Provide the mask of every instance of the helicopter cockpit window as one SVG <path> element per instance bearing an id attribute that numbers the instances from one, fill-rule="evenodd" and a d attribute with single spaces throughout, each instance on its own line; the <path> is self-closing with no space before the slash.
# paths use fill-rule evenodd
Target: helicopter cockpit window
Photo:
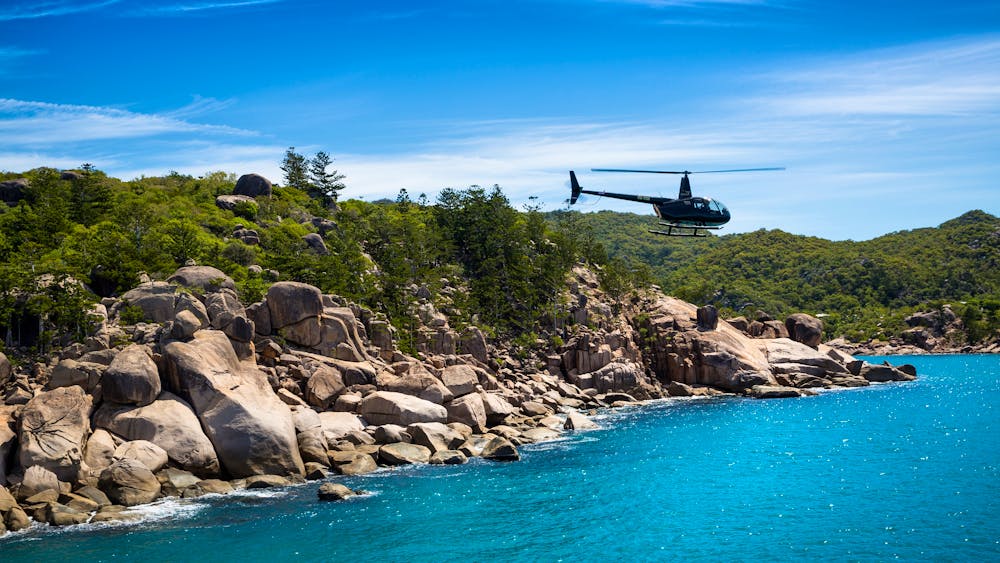
<path id="1" fill-rule="evenodd" d="M 721 214 L 726 213 L 726 207 L 720 202 L 716 200 L 713 200 L 709 203 L 712 210 Z"/>
<path id="2" fill-rule="evenodd" d="M 706 205 L 705 201 L 701 200 L 696 200 L 692 203 L 694 203 L 694 208 L 699 210 L 703 210 L 706 209 Z"/>

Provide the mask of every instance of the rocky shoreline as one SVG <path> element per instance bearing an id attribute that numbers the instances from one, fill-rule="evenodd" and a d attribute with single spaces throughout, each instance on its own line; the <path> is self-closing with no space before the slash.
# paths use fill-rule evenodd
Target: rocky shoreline
<path id="1" fill-rule="evenodd" d="M 557 438 L 564 432 L 594 428 L 593 412 L 665 397 L 735 394 L 761 399 L 807 396 L 822 388 L 860 387 L 875 382 L 915 380 L 913 366 L 872 365 L 819 341 L 823 324 L 809 315 L 793 315 L 784 321 L 721 321 L 712 307 L 699 308 L 651 290 L 619 302 L 602 293 L 593 273 L 577 267 L 564 297 L 572 304 L 559 328 L 541 336 L 530 353 L 492 343 L 474 326 L 452 329 L 448 316 L 450 285 L 434 296 L 425 288 L 412 288 L 421 305 L 415 313 L 415 338 L 402 350 L 391 325 L 378 314 L 299 282 L 274 283 L 261 302 L 245 305 L 238 298 L 232 280 L 214 268 L 189 265 L 162 282 L 148 281 L 119 297 L 106 299 L 98 306 L 92 336 L 43 362 L 14 365 L 3 355 L 0 364 L 0 532 L 22 530 L 35 521 L 57 526 L 141 518 L 129 508 L 167 497 L 184 498 L 369 473 L 377 469 L 415 463 L 460 464 L 475 456 L 500 462 L 518 461 L 520 446 Z M 345 498 L 351 492 L 326 482 L 320 495 L 326 499 Z"/>

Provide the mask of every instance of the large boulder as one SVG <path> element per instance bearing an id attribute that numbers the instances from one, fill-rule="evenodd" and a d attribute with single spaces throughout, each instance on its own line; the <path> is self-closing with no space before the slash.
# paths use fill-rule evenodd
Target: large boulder
<path id="1" fill-rule="evenodd" d="M 210 293 L 225 289 L 236 290 L 235 283 L 227 274 L 216 268 L 209 266 L 184 266 L 175 271 L 167 280 L 167 282 L 198 290 L 204 293 Z"/>
<path id="2" fill-rule="evenodd" d="M 324 366 L 318 369 L 311 375 L 306 384 L 306 399 L 309 404 L 322 410 L 330 408 L 334 403 L 339 395 L 343 393 L 346 388 L 340 372 L 332 367 Z"/>
<path id="3" fill-rule="evenodd" d="M 8 472 L 11 468 L 12 456 L 17 444 L 17 419 L 15 414 L 19 407 L 11 405 L 0 405 L 0 486 L 7 484 L 7 476 Z"/>
<path id="4" fill-rule="evenodd" d="M 828 355 L 803 343 L 784 338 L 762 340 L 768 361 L 775 373 L 800 373 L 820 377 L 828 377 L 838 374 L 846 375 L 848 372 L 847 368 Z"/>
<path id="5" fill-rule="evenodd" d="M 157 367 L 146 346 L 134 344 L 129 346 L 117 355 L 105 372 L 102 378 L 102 391 L 104 400 L 125 404 L 147 405 L 154 401 L 161 392 L 161 383 Z"/>
<path id="6" fill-rule="evenodd" d="M 235 478 L 261 474 L 304 474 L 304 467 L 298 450 L 294 423 L 289 409 L 272 390 L 265 375 L 250 364 L 243 365 L 238 359 L 228 338 L 219 331 L 198 331 L 191 342 L 171 342 L 165 346 L 164 354 L 171 387 L 192 406 L 213 445 L 223 467 Z"/>
<path id="7" fill-rule="evenodd" d="M 412 438 L 412 443 L 426 447 L 433 453 L 439 451 L 450 450 L 460 447 L 465 441 L 465 437 L 447 425 L 440 423 L 416 423 L 408 426 L 407 432 Z"/>
<path id="8" fill-rule="evenodd" d="M 115 451 L 114 456 L 115 460 L 128 458 L 139 461 L 151 471 L 155 473 L 165 466 L 169 460 L 167 453 L 162 448 L 151 442 L 144 440 L 135 440 L 122 443 Z"/>
<path id="9" fill-rule="evenodd" d="M 389 444 L 383 445 L 379 450 L 379 459 L 384 463 L 388 465 L 403 465 L 415 463 L 428 463 L 432 453 L 427 447 L 403 442 Z"/>
<path id="10" fill-rule="evenodd" d="M 370 394 L 361 401 L 359 408 L 360 414 L 370 423 L 374 425 L 395 424 L 403 426 L 421 422 L 447 422 L 448 412 L 443 406 L 409 395 L 388 391 L 379 391 Z"/>
<path id="11" fill-rule="evenodd" d="M 357 415 L 347 412 L 322 412 L 318 414 L 322 425 L 323 433 L 329 443 L 332 443 L 355 431 L 362 431 L 366 425 L 363 422 Z"/>
<path id="12" fill-rule="evenodd" d="M 199 419 L 189 404 L 179 397 L 169 392 L 163 392 L 156 401 L 146 406 L 134 407 L 104 403 L 94 414 L 95 426 L 106 429 L 128 440 L 147 440 L 164 449 L 171 460 L 184 469 L 202 477 L 214 477 L 220 473 L 219 461 L 212 442 L 202 429 Z"/>
<path id="13" fill-rule="evenodd" d="M 41 466 L 55 473 L 60 480 L 73 482 L 77 480 L 82 464 L 84 445 L 90 433 L 90 416 L 93 398 L 77 385 L 39 393 L 26 404 L 21 416 L 19 434 L 19 460 L 22 467 Z"/>
<path id="14" fill-rule="evenodd" d="M 787 331 L 790 339 L 804 344 L 816 350 L 822 340 L 823 324 L 821 320 L 815 317 L 802 313 L 795 313 L 786 318 L 785 325 Z"/>
<path id="15" fill-rule="evenodd" d="M 9 206 L 13 207 L 24 198 L 29 185 L 28 179 L 23 178 L 0 182 L 0 199 Z"/>
<path id="16" fill-rule="evenodd" d="M 266 300 L 270 315 L 270 323 L 273 330 L 278 330 L 311 318 L 318 318 L 323 312 L 322 294 L 318 288 L 307 284 L 296 282 L 277 282 L 268 289 Z"/>
<path id="17" fill-rule="evenodd" d="M 462 423 L 468 425 L 475 432 L 480 433 L 484 432 L 487 426 L 487 417 L 485 405 L 482 397 L 478 394 L 473 393 L 455 399 L 446 405 L 446 409 L 448 413 L 448 421 Z"/>
<path id="18" fill-rule="evenodd" d="M 249 173 L 239 177 L 234 187 L 233 194 L 247 196 L 254 198 L 263 196 L 270 197 L 272 194 L 272 183 L 262 175 L 254 173 Z"/>
<path id="19" fill-rule="evenodd" d="M 103 428 L 97 427 L 93 432 L 87 441 L 84 456 L 84 464 L 91 473 L 92 476 L 97 476 L 114 461 L 114 456 L 117 446 L 116 441 L 112 434 Z M 95 420 L 100 412 L 100 408 L 95 414 Z M 96 422 L 94 426 L 100 426 Z"/>
<path id="20" fill-rule="evenodd" d="M 161 484 L 150 469 L 137 460 L 130 458 L 123 458 L 116 461 L 101 473 L 99 481 L 99 487 L 114 503 L 126 506 L 132 506 L 151 502 L 158 497 L 161 489 Z"/>
<path id="21" fill-rule="evenodd" d="M 231 211 L 235 210 L 240 204 L 245 204 L 256 200 L 252 197 L 243 195 L 227 194 L 216 196 L 215 205 L 221 209 Z"/>
<path id="22" fill-rule="evenodd" d="M 445 386 L 452 392 L 455 397 L 460 397 L 473 392 L 479 384 L 479 380 L 477 372 L 469 365 L 459 364 L 445 367 L 441 371 L 441 379 Z"/>
<path id="23" fill-rule="evenodd" d="M 150 322 L 161 323 L 171 320 L 175 315 L 176 286 L 166 282 L 148 282 L 130 290 L 123 294 L 121 299 L 124 303 L 142 310 L 144 319 Z"/>

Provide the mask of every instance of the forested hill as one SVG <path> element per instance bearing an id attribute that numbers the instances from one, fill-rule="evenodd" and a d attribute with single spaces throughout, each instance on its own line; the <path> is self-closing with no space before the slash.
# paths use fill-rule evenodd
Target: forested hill
<path id="1" fill-rule="evenodd" d="M 144 279 L 163 279 L 188 262 L 215 267 L 232 278 L 243 302 L 257 302 L 270 284 L 279 279 L 306 282 L 384 315 L 403 337 L 413 326 L 421 295 L 430 295 L 458 328 L 474 324 L 500 342 L 527 346 L 542 340 L 567 312 L 566 279 L 573 265 L 583 262 L 597 270 L 604 290 L 614 299 L 632 288 L 658 283 L 665 292 L 699 305 L 713 303 L 726 315 L 755 315 L 759 309 L 776 317 L 799 311 L 824 316 L 828 338 L 846 336 L 854 340 L 899 335 L 906 315 L 950 303 L 963 322 L 961 337 L 970 343 L 996 338 L 1000 317 L 1000 219 L 976 210 L 937 227 L 896 233 L 865 242 L 835 242 L 770 230 L 700 239 L 660 237 L 647 233 L 652 218 L 633 214 L 523 211 L 514 208 L 499 188 L 444 189 L 434 202 L 399 191 L 394 200 L 367 202 L 350 199 L 350 191 L 320 155 L 310 161 L 290 149 L 283 164 L 286 185 L 274 186 L 261 176 L 216 172 L 197 177 L 178 174 L 121 181 L 89 166 L 73 171 L 40 168 L 19 173 L 0 173 L 0 331 L 7 346 L 44 352 L 49 342 L 62 343 L 86 335 L 88 309 L 101 298 L 123 294 Z"/>
<path id="2" fill-rule="evenodd" d="M 659 237 L 646 232 L 653 218 L 629 213 L 603 212 L 579 215 L 582 231 L 605 244 L 610 256 L 648 265 L 654 279 L 667 293 L 698 304 L 712 303 L 731 314 L 754 315 L 758 309 L 777 316 L 800 311 L 825 316 L 829 336 L 845 335 L 857 340 L 895 335 L 905 328 L 902 318 L 917 310 L 931 310 L 949 302 L 969 328 L 971 341 L 986 336 L 1000 325 L 1000 219 L 977 209 L 935 227 L 896 232 L 867 241 L 834 241 L 791 234 L 775 229 L 700 239 Z M 559 220 L 562 212 L 549 215 L 552 220 Z"/>

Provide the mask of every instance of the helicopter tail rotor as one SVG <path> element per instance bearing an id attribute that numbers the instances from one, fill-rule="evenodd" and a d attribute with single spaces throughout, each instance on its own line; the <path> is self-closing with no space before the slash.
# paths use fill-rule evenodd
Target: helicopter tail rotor
<path id="1" fill-rule="evenodd" d="M 570 171 L 571 193 L 571 197 L 569 201 L 571 205 L 576 203 L 581 193 L 581 187 L 577 179 L 574 171 Z"/>

